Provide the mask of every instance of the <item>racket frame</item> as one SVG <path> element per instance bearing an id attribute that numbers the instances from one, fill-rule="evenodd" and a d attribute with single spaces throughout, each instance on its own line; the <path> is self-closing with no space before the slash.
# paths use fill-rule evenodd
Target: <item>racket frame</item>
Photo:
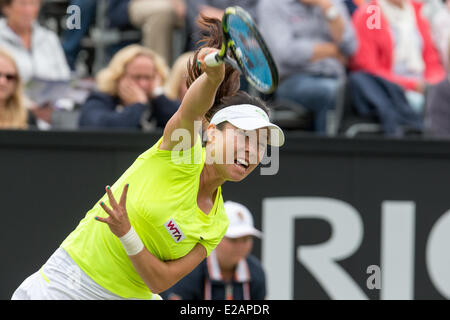
<path id="1" fill-rule="evenodd" d="M 266 94 L 270 94 L 277 88 L 279 80 L 278 71 L 271 54 L 266 45 L 265 42 L 250 15 L 245 10 L 238 6 L 226 8 L 222 19 L 223 39 L 221 48 L 219 52 L 206 57 L 205 58 L 207 65 L 212 66 L 217 65 L 225 61 L 231 65 L 242 74 L 244 75 L 248 82 L 260 91 Z M 272 79 L 272 85 L 267 89 L 263 88 L 268 86 L 258 84 L 256 80 L 251 77 L 237 51 L 236 45 L 230 36 L 227 23 L 227 20 L 230 15 L 236 15 L 240 17 L 250 30 L 259 44 L 271 71 Z M 227 56 L 230 49 L 232 57 Z"/>

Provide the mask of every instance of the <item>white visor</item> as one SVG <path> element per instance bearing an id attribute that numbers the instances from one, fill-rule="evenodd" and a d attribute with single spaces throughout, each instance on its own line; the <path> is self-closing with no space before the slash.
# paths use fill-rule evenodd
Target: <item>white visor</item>
<path id="1" fill-rule="evenodd" d="M 264 110 L 256 106 L 247 104 L 242 104 L 240 105 L 235 105 L 224 108 L 218 111 L 211 119 L 210 123 L 217 125 L 226 121 L 243 130 L 255 130 L 261 128 L 267 127 L 270 131 L 268 143 L 273 146 L 279 147 L 283 145 L 285 140 L 284 133 L 280 127 L 271 123 L 268 116 Z"/>

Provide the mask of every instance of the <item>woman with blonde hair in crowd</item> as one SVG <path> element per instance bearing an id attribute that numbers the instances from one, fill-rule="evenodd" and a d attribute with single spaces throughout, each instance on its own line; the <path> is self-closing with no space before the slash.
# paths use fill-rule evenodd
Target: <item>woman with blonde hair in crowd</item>
<path id="1" fill-rule="evenodd" d="M 180 102 L 171 100 L 165 96 L 163 86 L 170 71 L 163 58 L 150 49 L 137 45 L 131 45 L 122 49 L 114 55 L 107 67 L 99 72 L 97 76 L 97 84 L 98 90 L 90 95 L 82 107 L 80 118 L 80 127 L 150 129 L 156 127 L 163 128 L 172 115 L 176 112 Z"/>
<path id="2" fill-rule="evenodd" d="M 27 128 L 27 110 L 24 105 L 23 101 L 21 83 L 21 79 L 19 75 L 17 66 L 12 56 L 4 50 L 0 48 L 0 129 L 23 129 Z"/>

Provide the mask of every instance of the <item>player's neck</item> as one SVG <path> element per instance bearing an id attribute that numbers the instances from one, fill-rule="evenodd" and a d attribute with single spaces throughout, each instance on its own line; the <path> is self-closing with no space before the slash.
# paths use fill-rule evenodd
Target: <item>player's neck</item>
<path id="1" fill-rule="evenodd" d="M 205 164 L 201 173 L 200 178 L 199 191 L 199 195 L 210 196 L 208 197 L 213 197 L 216 191 L 225 181 L 218 173 L 214 167 L 214 166 L 209 164 Z"/>

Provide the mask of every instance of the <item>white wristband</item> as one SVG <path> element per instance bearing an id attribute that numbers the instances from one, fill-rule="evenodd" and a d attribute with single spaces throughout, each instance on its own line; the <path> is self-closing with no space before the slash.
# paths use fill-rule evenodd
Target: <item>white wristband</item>
<path id="1" fill-rule="evenodd" d="M 144 247 L 144 245 L 136 232 L 132 226 L 131 227 L 127 234 L 119 238 L 128 256 L 132 256 L 138 254 Z"/>

